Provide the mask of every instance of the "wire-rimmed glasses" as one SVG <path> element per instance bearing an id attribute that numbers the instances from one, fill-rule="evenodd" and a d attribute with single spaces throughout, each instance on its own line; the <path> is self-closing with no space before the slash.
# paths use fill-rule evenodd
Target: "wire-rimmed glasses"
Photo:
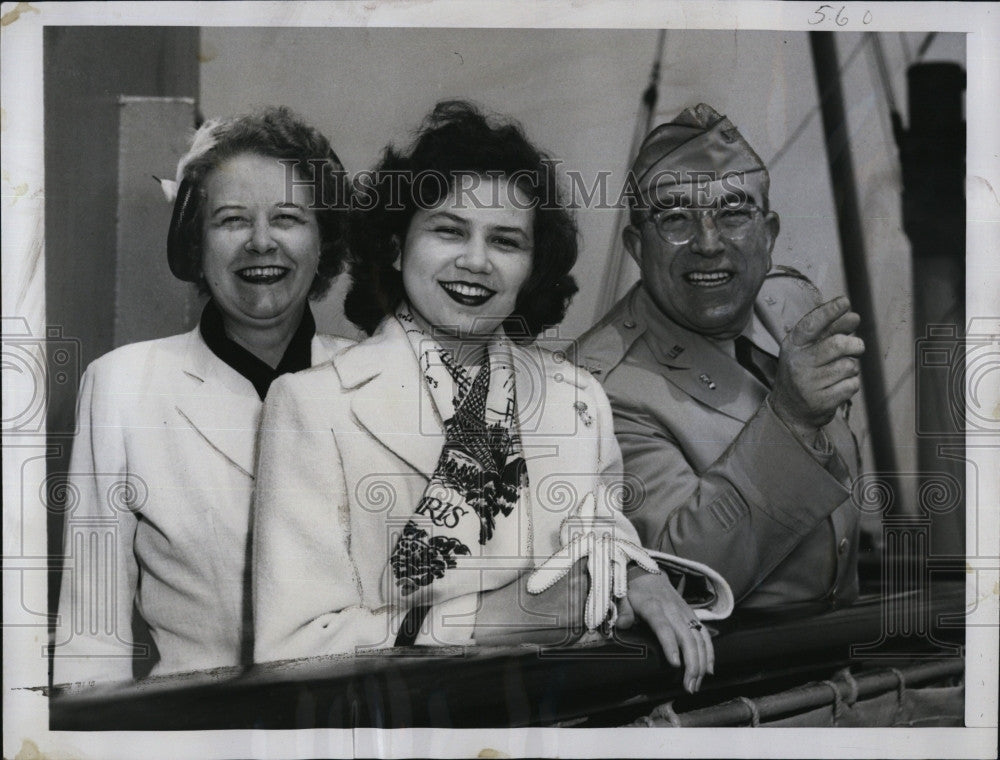
<path id="1" fill-rule="evenodd" d="M 699 215 L 711 219 L 720 236 L 732 241 L 740 240 L 750 231 L 757 215 L 762 210 L 757 206 L 752 204 L 725 205 L 720 208 L 697 209 L 687 208 L 667 208 L 651 214 L 649 218 L 663 240 L 674 245 L 683 245 L 689 243 L 695 236 L 699 227 Z"/>

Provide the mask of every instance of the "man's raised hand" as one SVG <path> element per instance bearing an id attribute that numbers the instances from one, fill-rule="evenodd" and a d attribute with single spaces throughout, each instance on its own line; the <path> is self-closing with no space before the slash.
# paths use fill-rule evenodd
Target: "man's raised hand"
<path id="1" fill-rule="evenodd" d="M 848 299 L 842 295 L 819 306 L 803 316 L 782 341 L 775 384 L 771 394 L 771 405 L 777 415 L 807 441 L 812 441 L 819 429 L 831 420 L 838 407 L 857 393 L 860 387 L 860 364 L 857 358 L 864 353 L 864 342 L 852 334 L 861 321 L 859 315 L 851 311 Z"/>

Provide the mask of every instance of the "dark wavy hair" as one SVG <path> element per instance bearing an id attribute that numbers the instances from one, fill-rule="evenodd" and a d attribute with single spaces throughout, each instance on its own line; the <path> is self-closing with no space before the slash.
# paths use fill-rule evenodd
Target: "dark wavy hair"
<path id="1" fill-rule="evenodd" d="M 577 259 L 577 227 L 562 198 L 552 160 L 529 141 L 518 123 L 488 119 L 476 106 L 464 101 L 440 101 L 429 114 L 406 153 L 388 145 L 375 171 L 358 175 L 350 220 L 349 271 L 353 280 L 344 305 L 346 316 L 370 336 L 384 317 L 396 309 L 404 295 L 401 273 L 393 267 L 417 209 L 430 208 L 454 189 L 456 177 L 472 174 L 510 179 L 531 201 L 534 207 L 533 224 L 534 246 L 531 271 L 516 300 L 514 312 L 502 323 L 506 332 L 514 341 L 530 342 L 546 328 L 560 323 L 577 288 L 570 272 Z M 420 181 L 430 175 L 436 175 L 437 182 Z"/>
<path id="2" fill-rule="evenodd" d="M 210 148 L 197 153 L 184 167 L 181 188 L 189 182 L 191 201 L 181 214 L 176 211 L 168 245 L 171 268 L 179 278 L 195 282 L 203 294 L 209 292 L 202 271 L 202 243 L 206 179 L 210 172 L 229 159 L 242 154 L 254 154 L 288 160 L 312 186 L 312 209 L 316 216 L 320 238 L 320 258 L 317 272 L 308 295 L 315 300 L 325 294 L 335 276 L 340 273 L 347 256 L 348 211 L 353 188 L 343 166 L 324 135 L 301 119 L 286 107 L 270 106 L 251 113 L 221 120 L 215 123 L 208 138 L 214 141 Z"/>

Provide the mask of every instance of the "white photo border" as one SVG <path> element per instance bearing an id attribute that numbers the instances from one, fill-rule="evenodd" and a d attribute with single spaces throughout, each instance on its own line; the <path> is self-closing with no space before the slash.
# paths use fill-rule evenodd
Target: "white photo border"
<path id="1" fill-rule="evenodd" d="M 649 757 L 653 756 L 868 757 L 988 757 L 996 753 L 998 628 L 987 625 L 967 629 L 966 729 L 763 729 L 751 739 L 744 729 L 648 729 L 374 730 L 219 731 L 203 732 L 50 732 L 47 697 L 31 687 L 47 680 L 37 648 L 46 642 L 37 629 L 4 626 L 4 757 L 161 758 L 411 756 L 469 757 L 489 748 L 511 756 Z M 458 27 L 663 28 L 810 30 L 809 19 L 822 2 L 605 2 L 560 0 L 479 3 L 469 0 L 389 3 L 375 2 L 310 2 L 4 3 L 2 36 L 3 270 L 3 316 L 23 318 L 35 335 L 44 329 L 44 192 L 42 35 L 45 25 Z M 967 33 L 967 273 L 966 319 L 999 317 L 1000 161 L 997 156 L 1000 83 L 1000 14 L 991 3 L 836 3 L 850 20 L 840 31 L 946 31 Z M 20 481 L 23 464 L 44 451 L 44 434 L 39 441 L 21 440 L 4 450 L 4 620 L 11 620 L 23 586 L 45 583 L 45 519 L 23 521 L 20 510 L 6 509 L 38 486 Z M 1000 559 L 1000 510 L 979 509 L 978 535 L 969 533 L 968 546 L 980 546 L 979 556 L 969 557 L 969 604 L 979 603 L 986 620 L 996 621 Z M 980 478 L 978 495 L 969 490 L 969 507 L 995 505 L 1000 491 L 1000 441 L 979 438 L 976 462 Z"/>

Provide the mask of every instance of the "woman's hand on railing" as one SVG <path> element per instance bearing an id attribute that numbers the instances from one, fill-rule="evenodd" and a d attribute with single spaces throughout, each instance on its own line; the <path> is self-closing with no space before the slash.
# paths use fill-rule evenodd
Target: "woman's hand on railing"
<path id="1" fill-rule="evenodd" d="M 684 663 L 684 688 L 691 694 L 700 688 L 704 675 L 714 673 L 714 650 L 709 632 L 698 620 L 694 612 L 672 585 L 666 573 L 654 574 L 646 572 L 639 568 L 634 568 L 630 571 L 627 597 L 621 600 L 617 628 L 629 628 L 636 618 L 643 620 L 655 633 L 670 664 L 678 668 Z"/>

